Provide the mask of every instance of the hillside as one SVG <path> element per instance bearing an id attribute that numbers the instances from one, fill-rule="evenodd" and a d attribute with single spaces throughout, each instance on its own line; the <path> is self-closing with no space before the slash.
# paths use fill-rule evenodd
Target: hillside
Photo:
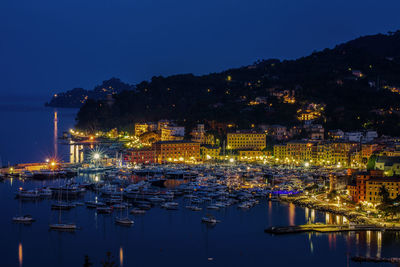
<path id="1" fill-rule="evenodd" d="M 201 76 L 186 74 L 165 77 L 159 76 L 137 84 L 133 90 L 125 90 L 113 96 L 115 100 L 113 104 L 106 104 L 102 101 L 88 99 L 82 107 L 77 117 L 77 127 L 84 129 L 107 129 L 115 127 L 125 127 L 137 121 L 167 118 L 181 121 L 188 125 L 211 120 L 234 123 L 241 128 L 248 128 L 253 124 L 283 124 L 288 126 L 300 124 L 298 117 L 301 112 L 309 111 L 310 107 L 318 107 L 319 116 L 315 120 L 329 129 L 340 128 L 344 130 L 363 129 L 378 129 L 381 134 L 400 135 L 399 113 L 400 107 L 400 32 L 362 37 L 298 59 L 281 61 L 272 59 L 257 62 L 252 65 Z"/>
<path id="2" fill-rule="evenodd" d="M 124 83 L 120 79 L 114 78 L 101 82 L 103 84 L 95 86 L 93 90 L 86 90 L 82 88 L 75 88 L 68 91 L 55 94 L 49 102 L 45 103 L 46 106 L 56 107 L 77 108 L 81 107 L 88 99 L 99 100 L 106 100 L 107 96 L 117 94 L 125 90 L 133 90 L 134 86 Z"/>

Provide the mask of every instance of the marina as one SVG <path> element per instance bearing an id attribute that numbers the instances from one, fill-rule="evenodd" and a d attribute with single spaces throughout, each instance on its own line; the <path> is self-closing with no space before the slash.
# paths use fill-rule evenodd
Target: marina
<path id="1" fill-rule="evenodd" d="M 31 266 L 37 264 L 37 254 L 43 254 L 40 264 L 52 266 L 82 266 L 85 254 L 98 267 L 109 251 L 121 266 L 134 266 L 159 265 L 171 261 L 176 266 L 197 266 L 212 265 L 219 266 L 270 265 L 285 266 L 317 264 L 328 266 L 359 265 L 345 255 L 391 258 L 397 256 L 399 235 L 393 231 L 337 231 L 323 232 L 311 231 L 294 235 L 264 234 L 265 229 L 278 226 L 293 227 L 300 225 L 321 223 L 337 228 L 347 219 L 333 209 L 324 210 L 317 205 L 304 203 L 296 195 L 302 192 L 310 183 L 329 184 L 328 173 L 344 171 L 329 168 L 307 169 L 290 166 L 271 166 L 252 164 L 222 164 L 180 165 L 173 164 L 95 169 L 66 163 L 61 171 L 43 172 L 49 176 L 37 176 L 27 172 L 15 172 L 2 175 L 0 186 L 0 201 L 5 203 L 0 221 L 0 226 L 10 232 L 0 243 L 0 249 L 5 253 L 4 266 Z M 64 162 L 69 162 L 69 145 L 57 143 L 59 156 Z M 62 131 L 63 118 L 58 110 L 59 131 Z M 48 131 L 53 134 L 54 125 L 50 122 Z M 49 111 L 47 118 L 52 119 L 55 111 Z M 48 155 L 32 159 L 39 161 Z M 287 257 L 288 254 L 302 257 Z M 371 262 L 364 262 L 368 267 Z"/>

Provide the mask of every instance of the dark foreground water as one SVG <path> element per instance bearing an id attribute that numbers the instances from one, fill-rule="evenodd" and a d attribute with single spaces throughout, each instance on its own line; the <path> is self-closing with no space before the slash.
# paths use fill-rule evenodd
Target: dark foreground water
<path id="1" fill-rule="evenodd" d="M 73 233 L 48 231 L 48 224 L 58 221 L 58 211 L 50 211 L 51 200 L 31 201 L 19 201 L 13 197 L 19 187 L 34 188 L 54 183 L 59 184 L 65 181 L 40 182 L 34 181 L 25 182 L 9 179 L 0 184 L 0 225 L 1 229 L 0 246 L 0 266 L 83 266 L 84 255 L 88 255 L 94 266 L 100 266 L 101 260 L 105 259 L 107 252 L 111 252 L 117 266 L 360 266 L 350 261 L 349 257 L 354 255 L 392 257 L 400 257 L 400 239 L 398 234 L 369 232 L 337 234 L 303 234 L 279 236 L 272 236 L 262 232 L 266 226 L 301 224 L 310 220 L 322 222 L 340 220 L 342 218 L 290 205 L 264 201 L 249 211 L 242 211 L 233 206 L 224 210 L 212 212 L 222 222 L 214 227 L 208 227 L 200 222 L 201 218 L 207 212 L 193 212 L 182 209 L 185 204 L 183 199 L 179 199 L 181 208 L 176 211 L 168 211 L 157 207 L 140 216 L 132 216 L 135 222 L 133 226 L 128 228 L 115 225 L 113 221 L 115 215 L 101 215 L 82 206 L 62 213 L 63 221 L 74 221 L 81 229 Z M 0 151 L 2 158 L 13 163 L 36 161 L 54 153 L 54 110 L 41 107 L 41 105 L 17 105 L 0 106 L 0 115 L 9 127 L 0 133 L 1 140 Z M 58 110 L 58 122 L 57 129 L 59 133 L 73 125 L 75 110 Z M 11 218 L 20 212 L 31 214 L 37 221 L 29 226 L 11 223 Z M 58 156 L 68 160 L 67 149 L 58 146 Z M 87 192 L 83 200 L 95 198 L 93 192 Z M 391 266 L 387 264 L 362 264 L 362 266 Z"/>

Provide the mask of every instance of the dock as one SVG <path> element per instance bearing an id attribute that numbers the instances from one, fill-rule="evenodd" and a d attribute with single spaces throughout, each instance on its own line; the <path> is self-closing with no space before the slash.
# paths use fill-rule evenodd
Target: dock
<path id="1" fill-rule="evenodd" d="M 378 263 L 382 262 L 393 263 L 400 263 L 400 258 L 385 258 L 367 257 L 356 256 L 351 258 L 351 260 L 355 262 L 371 262 Z"/>
<path id="2" fill-rule="evenodd" d="M 376 225 L 354 225 L 344 224 L 338 225 L 328 224 L 330 225 L 322 224 L 304 224 L 306 225 L 287 226 L 269 227 L 264 230 L 265 233 L 276 234 L 290 234 L 311 232 L 322 233 L 344 232 L 355 231 L 400 231 L 400 227 L 384 227 Z"/>

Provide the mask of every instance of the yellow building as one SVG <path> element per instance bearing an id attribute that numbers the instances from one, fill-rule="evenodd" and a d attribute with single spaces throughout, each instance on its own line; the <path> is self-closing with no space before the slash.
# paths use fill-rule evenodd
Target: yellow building
<path id="1" fill-rule="evenodd" d="M 294 161 L 299 162 L 308 161 L 312 160 L 312 149 L 313 143 L 305 141 L 292 141 L 287 143 L 287 155 L 288 159 Z"/>
<path id="2" fill-rule="evenodd" d="M 263 157 L 263 151 L 259 150 L 240 150 L 239 153 L 239 160 L 244 161 L 252 161 L 261 160 Z"/>
<path id="3" fill-rule="evenodd" d="M 151 131 L 155 131 L 157 126 L 157 124 L 153 123 L 135 123 L 135 135 L 138 136 L 142 135 L 143 134 Z"/>
<path id="4" fill-rule="evenodd" d="M 185 133 L 185 128 L 180 126 L 164 126 L 161 130 L 161 141 L 170 141 L 183 140 Z"/>
<path id="5" fill-rule="evenodd" d="M 385 177 L 387 178 L 372 178 L 366 181 L 366 195 L 365 200 L 368 202 L 376 204 L 376 203 L 380 203 L 383 197 L 379 196 L 380 189 L 383 185 L 386 188 L 389 193 L 389 197 L 392 199 L 396 198 L 400 193 L 400 178 L 391 178 Z"/>
<path id="6" fill-rule="evenodd" d="M 350 157 L 352 152 L 356 152 L 358 150 L 359 144 L 354 142 L 331 142 L 333 143 L 329 143 L 331 156 L 331 163 L 343 166 L 348 166 L 350 163 Z"/>
<path id="7" fill-rule="evenodd" d="M 217 147 L 208 145 L 205 145 L 200 147 L 201 152 L 201 156 L 203 160 L 215 160 L 220 158 L 220 155 L 221 147 Z"/>
<path id="8" fill-rule="evenodd" d="M 265 148 L 266 146 L 266 136 L 264 133 L 248 132 L 238 132 L 240 131 L 233 133 L 228 133 L 227 136 L 227 149 L 233 149 L 231 150 L 242 149 L 250 149 L 261 150 Z"/>
<path id="9" fill-rule="evenodd" d="M 274 145 L 274 158 L 277 159 L 281 160 L 286 158 L 287 156 L 287 154 L 286 145 L 278 144 L 280 145 Z"/>

